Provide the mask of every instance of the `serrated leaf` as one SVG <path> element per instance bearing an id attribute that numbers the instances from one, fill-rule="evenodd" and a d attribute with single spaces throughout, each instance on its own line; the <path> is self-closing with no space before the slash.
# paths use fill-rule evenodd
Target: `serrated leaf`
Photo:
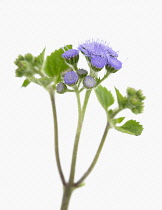
<path id="1" fill-rule="evenodd" d="M 30 83 L 31 82 L 27 79 L 25 79 L 22 85 L 22 87 L 27 87 Z"/>
<path id="2" fill-rule="evenodd" d="M 53 78 L 50 78 L 46 77 L 40 78 L 30 77 L 30 81 L 35 83 L 41 86 L 46 87 L 53 82 Z"/>
<path id="3" fill-rule="evenodd" d="M 117 118 L 113 119 L 113 124 L 117 124 L 122 122 L 125 118 L 126 117 L 119 117 L 121 118 Z"/>
<path id="4" fill-rule="evenodd" d="M 95 90 L 96 95 L 100 103 L 103 107 L 106 111 L 110 105 L 111 106 L 114 102 L 114 99 L 110 91 L 108 91 L 106 87 L 102 87 L 100 84 Z"/>
<path id="5" fill-rule="evenodd" d="M 42 65 L 44 61 L 45 49 L 45 47 L 42 52 L 36 57 L 35 58 L 35 65 L 39 65 L 37 64 Z"/>
<path id="6" fill-rule="evenodd" d="M 119 90 L 115 88 L 116 93 L 117 97 L 117 100 L 120 108 L 122 109 L 126 107 L 127 102 L 127 98 L 122 95 Z"/>
<path id="7" fill-rule="evenodd" d="M 139 124 L 141 123 L 134 121 L 136 120 L 131 120 L 127 121 L 124 125 L 120 126 L 115 126 L 115 129 L 121 132 L 133 135 L 137 135 L 136 136 L 141 134 L 143 130 L 143 126 L 141 125 Z"/>
<path id="8" fill-rule="evenodd" d="M 46 75 L 50 77 L 55 78 L 55 81 L 58 82 L 60 81 L 60 77 L 61 77 L 60 73 L 68 69 L 69 67 L 66 63 L 64 59 L 61 56 L 64 52 L 65 51 L 69 49 L 72 49 L 72 45 L 67 45 L 63 48 L 66 50 L 64 50 L 61 48 L 57 50 L 56 49 L 53 53 L 52 52 L 50 56 L 47 56 L 46 62 L 45 64 L 44 71 L 46 74 Z"/>

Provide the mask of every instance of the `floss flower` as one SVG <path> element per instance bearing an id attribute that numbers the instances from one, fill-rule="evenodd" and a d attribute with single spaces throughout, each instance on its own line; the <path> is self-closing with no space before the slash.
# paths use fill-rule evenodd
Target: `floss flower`
<path id="1" fill-rule="evenodd" d="M 134 120 L 129 120 L 124 123 L 125 117 L 118 117 L 117 115 L 125 109 L 130 109 L 135 114 L 140 114 L 143 110 L 144 105 L 143 102 L 144 98 L 142 91 L 129 87 L 125 96 L 124 97 L 116 87 L 115 90 L 116 94 L 114 98 L 112 92 L 100 84 L 107 79 L 111 73 L 117 71 L 122 67 L 122 63 L 118 59 L 118 54 L 104 42 L 94 41 L 88 41 L 78 46 L 78 50 L 69 48 L 69 45 L 54 51 L 52 54 L 44 58 L 45 48 L 37 57 L 27 53 L 25 56 L 19 55 L 15 62 L 17 67 L 16 72 L 16 76 L 21 77 L 26 77 L 22 85 L 23 87 L 27 87 L 30 83 L 34 83 L 43 87 L 48 93 L 50 97 L 52 109 L 52 113 L 54 125 L 54 142 L 55 148 L 54 148 L 56 163 L 63 189 L 63 193 L 61 205 L 59 209 L 62 210 L 69 210 L 69 203 L 73 192 L 81 187 L 94 168 L 101 154 L 109 130 L 114 129 L 120 132 L 137 136 L 141 134 L 143 130 L 143 126 L 138 122 Z M 85 171 L 78 179 L 76 179 L 77 159 L 79 146 L 79 142 L 83 136 L 81 135 L 86 111 L 87 111 L 88 102 L 93 91 L 94 91 L 101 106 L 105 110 L 106 122 L 105 127 L 102 133 L 99 145 L 89 166 Z M 71 94 L 75 94 L 76 98 L 78 113 L 78 122 L 76 128 L 76 132 L 74 140 L 74 145 L 72 151 L 72 157 L 70 171 L 68 179 L 65 178 L 64 170 L 61 163 L 60 150 L 60 143 L 59 126 L 63 126 L 63 123 L 67 123 L 71 124 L 72 116 L 68 119 L 68 123 L 63 119 L 58 119 L 57 112 L 57 106 L 55 92 L 60 94 L 65 92 L 70 95 L 65 99 L 63 104 L 66 111 L 75 114 L 75 107 L 71 105 L 72 109 L 67 109 L 67 105 L 72 102 Z M 89 68 L 86 70 L 78 68 L 77 64 L 79 57 L 79 52 L 80 50 L 87 59 Z M 105 67 L 107 72 L 99 78 L 97 73 L 91 70 L 99 71 Z M 71 137 L 67 134 L 63 140 L 64 146 L 68 143 L 72 142 Z M 115 104 L 115 97 L 117 100 L 117 106 L 112 108 Z M 94 97 L 92 106 L 95 105 Z M 96 125 L 101 123 L 96 120 Z M 93 114 L 97 116 L 98 113 L 94 112 Z M 40 77 L 35 77 L 36 73 Z M 64 49 L 70 49 L 65 52 Z M 87 126 L 86 128 L 87 132 L 89 131 Z M 89 137 L 89 133 L 87 137 L 87 141 Z M 101 180 L 98 177 L 98 182 Z"/>
<path id="2" fill-rule="evenodd" d="M 110 73 L 114 73 L 118 70 L 122 68 L 122 62 L 117 59 L 117 58 L 110 56 L 105 67 L 106 67 L 106 70 Z"/>
<path id="3" fill-rule="evenodd" d="M 111 48 L 104 42 L 96 41 L 88 41 L 84 43 L 79 45 L 78 49 L 87 57 L 90 62 L 92 66 L 93 70 L 98 71 L 99 71 L 105 66 L 111 67 L 116 70 L 118 70 L 122 67 L 122 63 L 117 59 L 118 55 L 118 53 L 116 52 Z M 112 73 L 111 71 L 110 73 Z"/>
<path id="4" fill-rule="evenodd" d="M 78 79 L 79 78 L 77 73 L 73 71 L 72 71 L 65 73 L 64 78 L 64 80 L 65 84 L 69 85 L 73 85 L 77 83 Z"/>
<path id="5" fill-rule="evenodd" d="M 98 56 L 93 56 L 91 59 L 91 65 L 93 70 L 96 71 L 100 71 L 103 67 L 104 69 L 104 67 L 106 64 L 107 63 L 105 58 Z"/>
<path id="6" fill-rule="evenodd" d="M 111 48 L 104 42 L 96 41 L 88 41 L 84 43 L 79 45 L 78 48 L 85 56 L 90 57 L 96 56 L 100 56 L 107 59 L 109 56 L 118 57 L 118 53 L 116 52 Z"/>
<path id="7" fill-rule="evenodd" d="M 79 51 L 75 49 L 69 49 L 69 50 L 63 53 L 62 56 L 66 61 L 67 63 L 72 64 L 76 64 L 78 62 L 79 58 Z"/>

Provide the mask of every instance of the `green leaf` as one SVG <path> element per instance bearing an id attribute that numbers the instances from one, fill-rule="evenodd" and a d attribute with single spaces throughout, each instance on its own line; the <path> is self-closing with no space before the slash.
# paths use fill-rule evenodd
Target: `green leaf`
<path id="1" fill-rule="evenodd" d="M 64 47 L 64 50 L 61 48 L 57 50 L 56 49 L 53 53 L 52 52 L 50 56 L 47 56 L 46 63 L 45 62 L 44 72 L 45 72 L 47 76 L 54 78 L 56 83 L 60 81 L 61 73 L 62 72 L 68 69 L 69 67 L 66 63 L 64 59 L 61 56 L 64 52 L 65 51 L 69 49 L 72 49 L 72 45 L 68 45 Z"/>
<path id="2" fill-rule="evenodd" d="M 125 118 L 126 117 L 121 117 L 119 118 L 113 119 L 113 124 L 117 124 L 122 122 Z"/>
<path id="3" fill-rule="evenodd" d="M 30 81 L 35 83 L 46 88 L 47 86 L 53 82 L 53 78 L 50 78 L 46 77 L 40 78 L 30 77 Z"/>
<path id="4" fill-rule="evenodd" d="M 122 95 L 119 90 L 115 88 L 116 93 L 119 106 L 119 108 L 122 108 L 120 109 L 126 108 L 127 102 L 127 98 L 123 96 Z"/>
<path id="5" fill-rule="evenodd" d="M 36 57 L 35 58 L 35 65 L 38 66 L 42 66 L 44 61 L 45 49 L 45 47 L 42 52 Z"/>
<path id="6" fill-rule="evenodd" d="M 141 125 L 139 124 L 141 123 L 134 121 L 136 120 L 131 120 L 127 121 L 124 125 L 120 126 L 115 126 L 115 129 L 121 132 L 129 134 L 138 136 L 139 135 L 141 134 L 143 130 L 143 126 Z"/>
<path id="7" fill-rule="evenodd" d="M 114 99 L 110 91 L 108 91 L 104 86 L 103 88 L 100 84 L 95 90 L 96 95 L 100 103 L 103 107 L 106 111 L 110 105 L 111 106 L 114 102 Z"/>
<path id="8" fill-rule="evenodd" d="M 22 85 L 22 87 L 26 87 L 30 84 L 30 80 L 26 79 L 25 79 Z"/>

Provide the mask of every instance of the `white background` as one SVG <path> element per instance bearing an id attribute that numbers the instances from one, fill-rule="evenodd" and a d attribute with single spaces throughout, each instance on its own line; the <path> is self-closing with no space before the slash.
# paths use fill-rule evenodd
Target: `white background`
<path id="1" fill-rule="evenodd" d="M 145 104 L 145 110 L 143 114 L 135 116 L 126 110 L 121 116 L 126 115 L 128 119 L 136 119 L 144 125 L 145 129 L 141 136 L 137 137 L 111 130 L 106 142 L 97 166 L 86 181 L 86 185 L 75 192 L 72 196 L 69 210 L 117 210 L 121 209 L 130 210 L 162 210 L 162 163 L 162 130 L 161 126 L 162 70 L 162 5 L 160 0 L 112 0 L 92 0 L 86 1 L 68 0 L 64 1 L 46 0 L 30 0 L 26 1 L 20 0 L 0 0 L 0 7 L 0 210 L 59 210 L 62 193 L 62 188 L 56 168 L 53 147 L 53 125 L 50 101 L 48 94 L 41 88 L 33 84 L 26 88 L 21 88 L 22 79 L 15 77 L 15 67 L 13 63 L 18 54 L 24 54 L 30 52 L 37 56 L 46 45 L 46 55 L 58 48 L 71 43 L 76 47 L 79 43 L 91 38 L 97 38 L 107 41 L 114 50 L 118 51 L 124 68 L 104 82 L 104 86 L 114 91 L 114 85 L 124 94 L 128 85 L 138 89 L 142 89 L 147 98 Z M 101 136 L 106 122 L 105 114 L 93 94 L 88 105 L 87 113 L 79 147 L 79 152 L 76 178 L 79 178 L 89 165 L 100 141 Z M 71 93 L 57 96 L 57 100 L 59 123 L 61 160 L 66 177 L 68 176 L 73 142 L 77 119 L 77 114 L 75 97 Z M 79 66 L 86 67 L 83 59 Z"/>

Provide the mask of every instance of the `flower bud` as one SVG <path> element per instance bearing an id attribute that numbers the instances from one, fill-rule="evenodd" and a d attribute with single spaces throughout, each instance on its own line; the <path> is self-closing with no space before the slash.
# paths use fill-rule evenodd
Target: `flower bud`
<path id="1" fill-rule="evenodd" d="M 96 86 L 97 84 L 96 80 L 92 77 L 90 76 L 86 76 L 83 81 L 83 84 L 85 88 L 90 89 Z"/>
<path id="2" fill-rule="evenodd" d="M 79 59 L 79 51 L 75 49 L 69 49 L 69 50 L 64 52 L 62 55 L 62 56 L 65 60 L 67 63 L 72 65 L 77 64 L 77 63 Z"/>
<path id="3" fill-rule="evenodd" d="M 90 61 L 92 69 L 95 71 L 100 71 L 103 67 L 104 69 L 104 67 L 106 64 L 106 59 L 100 56 L 93 56 Z"/>
<path id="4" fill-rule="evenodd" d="M 136 90 L 133 88 L 129 88 L 131 87 L 127 88 L 127 94 L 128 102 L 127 106 L 133 113 L 137 114 L 142 113 L 144 107 L 143 100 L 145 99 L 145 95 L 144 97 L 141 90 Z"/>
<path id="5" fill-rule="evenodd" d="M 66 92 L 67 88 L 67 87 L 64 83 L 60 82 L 62 83 L 58 83 L 56 89 L 57 93 L 58 93 L 62 94 Z"/>
<path id="6" fill-rule="evenodd" d="M 80 78 L 84 78 L 86 75 L 87 77 L 88 71 L 83 69 L 78 69 L 77 74 L 78 74 Z"/>
<path id="7" fill-rule="evenodd" d="M 70 86 L 75 85 L 78 81 L 79 78 L 77 73 L 73 71 L 68 71 L 70 72 L 65 73 L 64 78 L 64 83 Z"/>
<path id="8" fill-rule="evenodd" d="M 108 72 L 110 73 L 114 73 L 118 71 L 118 70 L 122 68 L 122 64 L 121 61 L 120 61 L 115 57 L 109 56 L 108 59 L 107 63 L 105 67 Z"/>

